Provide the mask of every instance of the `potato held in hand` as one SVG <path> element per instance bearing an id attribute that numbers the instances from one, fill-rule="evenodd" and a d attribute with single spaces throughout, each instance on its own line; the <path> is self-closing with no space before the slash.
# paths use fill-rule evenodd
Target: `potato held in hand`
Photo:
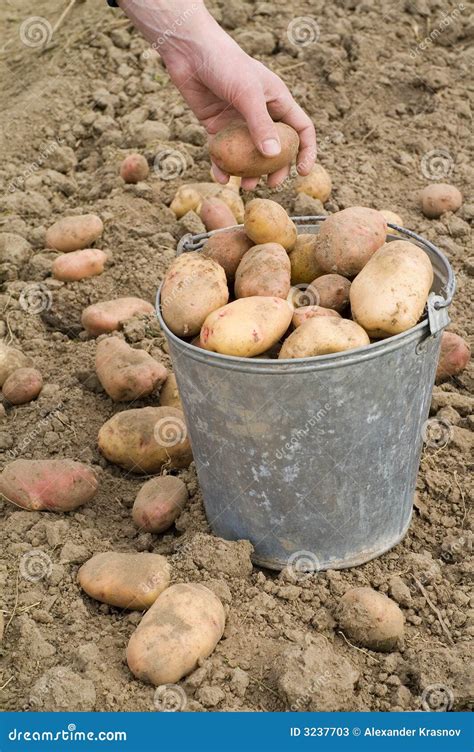
<path id="1" fill-rule="evenodd" d="M 322 268 L 328 273 L 335 273 L 348 277 L 352 277 L 358 274 L 378 248 L 385 243 L 387 231 L 387 223 L 381 212 L 370 208 L 360 207 L 350 207 L 328 217 L 322 224 L 318 237 L 318 259 Z"/>
<path id="2" fill-rule="evenodd" d="M 131 553 L 103 552 L 95 555 L 80 568 L 78 574 L 78 581 L 82 589 L 91 597 L 101 602 L 120 608 L 142 610 L 150 607 L 168 586 L 170 581 L 170 567 L 165 557 L 152 553 Z"/>
<path id="3" fill-rule="evenodd" d="M 103 231 L 103 224 L 101 219 L 97 215 L 91 214 L 65 217 L 52 225 L 47 231 L 45 240 L 47 248 L 53 248 L 62 252 L 69 252 L 87 248 L 96 240 L 100 237 Z"/>
<path id="4" fill-rule="evenodd" d="M 24 509 L 33 510 L 42 510 L 62 512 L 73 510 L 91 500 L 94 496 L 98 487 L 97 477 L 91 468 L 82 463 L 66 459 L 48 460 L 24 460 L 20 459 L 7 464 L 0 476 L 0 493 L 8 500 Z"/>
<path id="5" fill-rule="evenodd" d="M 339 317 L 323 316 L 310 318 L 301 324 L 284 342 L 279 355 L 279 359 L 292 358 L 304 358 L 356 349 L 370 344 L 369 338 L 364 330 L 354 322 Z"/>
<path id="6" fill-rule="evenodd" d="M 454 333 L 445 331 L 442 335 L 441 342 L 441 347 L 436 376 L 436 382 L 440 383 L 450 378 L 459 374 L 465 369 L 469 362 L 471 354 L 470 348 L 467 342 L 461 337 Z"/>
<path id="7" fill-rule="evenodd" d="M 295 160 L 299 146 L 299 138 L 297 132 L 289 126 L 280 122 L 274 124 L 280 140 L 281 150 L 278 155 L 271 157 L 264 156 L 255 146 L 246 123 L 238 121 L 232 123 L 215 135 L 210 144 L 209 149 L 212 161 L 224 172 L 231 175 L 241 177 L 259 177 L 263 175 L 268 175 L 290 164 Z"/>
<path id="8" fill-rule="evenodd" d="M 282 206 L 272 200 L 266 199 L 254 199 L 245 206 L 244 227 L 247 236 L 257 244 L 263 244 L 273 242 L 278 243 L 284 247 L 287 251 L 293 249 L 297 238 L 297 229 Z"/>
<path id="9" fill-rule="evenodd" d="M 247 251 L 238 267 L 235 278 L 235 294 L 237 298 L 249 297 L 258 295 L 263 296 L 287 298 L 290 288 L 290 279 L 291 269 L 289 257 L 284 248 L 279 243 L 267 243 L 261 245 L 257 245 Z"/>
<path id="10" fill-rule="evenodd" d="M 157 473 L 165 463 L 172 468 L 187 467 L 193 458 L 183 414 L 180 410 L 170 407 L 145 407 L 118 412 L 101 427 L 98 438 L 99 449 L 109 461 L 135 473 Z"/>
<path id="11" fill-rule="evenodd" d="M 236 300 L 210 314 L 206 319 L 202 327 L 200 340 L 201 346 L 208 350 L 223 354 L 244 357 L 252 357 L 263 353 L 270 349 L 285 333 L 291 321 L 293 309 L 285 300 L 275 297 L 255 296 Z"/>
<path id="12" fill-rule="evenodd" d="M 155 312 L 154 306 L 146 301 L 135 297 L 123 297 L 90 305 L 83 311 L 81 319 L 82 325 L 89 335 L 96 336 L 103 334 L 109 333 L 120 328 L 121 324 L 129 319 L 141 314 L 149 314 Z"/>
<path id="13" fill-rule="evenodd" d="M 114 336 L 100 341 L 97 346 L 95 363 L 98 378 L 108 395 L 116 402 L 127 401 L 132 401 L 151 394 L 166 381 L 168 373 L 166 368 L 145 351 L 132 348 L 124 341 Z"/>
<path id="14" fill-rule="evenodd" d="M 130 669 L 137 678 L 157 686 L 169 683 L 175 683 L 198 667 L 199 662 L 207 657 L 212 653 L 223 634 L 225 625 L 225 613 L 221 602 L 209 589 L 199 584 L 191 583 L 173 585 L 165 590 L 146 613 L 130 640 L 127 649 L 127 661 Z"/>
<path id="15" fill-rule="evenodd" d="M 155 533 L 159 533 L 168 529 L 179 515 L 188 501 L 188 494 L 186 486 L 180 478 L 169 475 L 151 479 L 145 483 L 139 491 L 133 505 L 132 516 L 135 523 L 140 530 Z"/>
<path id="16" fill-rule="evenodd" d="M 359 587 L 348 590 L 341 599 L 338 605 L 337 618 L 340 626 L 349 639 L 370 649 L 383 652 L 395 650 L 404 633 L 404 615 L 396 603 L 386 596 L 368 587 Z"/>
<path id="17" fill-rule="evenodd" d="M 205 319 L 213 311 L 227 303 L 229 295 L 226 277 L 224 270 L 218 263 L 195 252 L 181 254 L 173 261 L 165 278 L 161 290 L 161 304 L 163 319 L 172 332 L 179 336 L 191 337 L 198 334 Z"/>
<path id="18" fill-rule="evenodd" d="M 228 281 L 233 281 L 235 276 L 236 271 L 245 253 L 254 245 L 252 240 L 248 238 L 244 230 L 239 228 L 213 234 L 206 242 L 202 251 L 202 255 L 215 261 L 223 267 Z"/>
<path id="19" fill-rule="evenodd" d="M 352 283 L 350 297 L 353 319 L 365 329 L 371 338 L 382 338 L 401 333 L 416 325 L 423 312 L 433 280 L 433 269 L 428 255 L 416 245 L 407 241 L 401 240 L 389 242 L 376 252 L 372 258 Z"/>

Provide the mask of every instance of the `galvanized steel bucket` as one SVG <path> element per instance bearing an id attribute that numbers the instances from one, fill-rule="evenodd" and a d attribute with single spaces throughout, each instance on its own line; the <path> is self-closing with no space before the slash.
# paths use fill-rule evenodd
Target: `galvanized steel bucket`
<path id="1" fill-rule="evenodd" d="M 420 246 L 431 258 L 435 277 L 425 319 L 408 331 L 358 350 L 297 360 L 248 359 L 217 354 L 193 346 L 174 335 L 162 320 L 158 291 L 157 312 L 168 342 L 191 440 L 208 521 L 215 534 L 229 540 L 249 539 L 254 547 L 254 563 L 276 570 L 292 564 L 299 570 L 334 569 L 359 565 L 387 551 L 401 540 L 409 526 L 423 440 L 422 429 L 428 414 L 443 327 L 450 323 L 447 310 L 455 289 L 454 275 L 447 259 L 434 245 L 409 230 L 390 224 L 398 235 L 388 235 L 387 241 L 406 238 Z M 200 249 L 211 233 L 183 237 L 177 253 Z M 293 217 L 299 232 L 316 232 L 324 217 Z"/>

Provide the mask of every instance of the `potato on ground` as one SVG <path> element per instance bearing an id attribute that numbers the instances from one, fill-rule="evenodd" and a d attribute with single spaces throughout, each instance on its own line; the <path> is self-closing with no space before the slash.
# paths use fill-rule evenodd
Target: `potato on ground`
<path id="1" fill-rule="evenodd" d="M 149 171 L 149 166 L 147 160 L 143 155 L 135 153 L 129 155 L 122 161 L 120 169 L 120 175 L 125 182 L 133 184 L 144 180 L 148 177 Z"/>
<path id="2" fill-rule="evenodd" d="M 340 600 L 337 609 L 337 618 L 340 626 L 347 638 L 367 648 L 378 651 L 388 652 L 396 649 L 404 633 L 404 615 L 396 603 L 385 595 L 367 587 L 358 587 L 348 590 Z"/>
<path id="3" fill-rule="evenodd" d="M 82 463 L 67 459 L 33 460 L 18 459 L 6 465 L 0 476 L 0 493 L 8 500 L 22 508 L 35 511 L 42 510 L 62 512 L 73 510 L 91 500 L 94 496 L 98 487 L 98 480 L 93 470 L 88 466 Z"/>
<path id="4" fill-rule="evenodd" d="M 318 252 L 317 235 L 313 233 L 303 233 L 298 235 L 293 249 L 289 253 L 289 257 L 291 265 L 291 285 L 308 284 L 324 273 L 318 259 Z"/>
<path id="5" fill-rule="evenodd" d="M 119 608 L 143 610 L 150 607 L 168 586 L 170 581 L 170 566 L 164 556 L 152 553 L 132 553 L 104 552 L 96 554 L 79 569 L 78 576 L 79 585 L 91 597 L 97 600 Z"/>
<path id="6" fill-rule="evenodd" d="M 188 494 L 186 486 L 180 478 L 170 475 L 150 479 L 142 486 L 137 495 L 133 506 L 132 515 L 134 521 L 138 528 L 147 532 L 160 533 L 168 529 L 179 515 L 188 501 Z"/>
<path id="7" fill-rule="evenodd" d="M 165 382 L 160 391 L 159 400 L 159 406 L 163 407 L 167 406 L 176 408 L 182 410 L 182 404 L 181 400 L 175 375 L 173 373 L 169 373 L 168 377 Z"/>
<path id="8" fill-rule="evenodd" d="M 89 335 L 94 336 L 109 333 L 120 328 L 123 323 L 129 319 L 141 314 L 149 314 L 155 312 L 154 306 L 146 301 L 136 297 L 125 297 L 97 303 L 89 306 L 83 311 L 81 319 L 82 325 Z"/>
<path id="9" fill-rule="evenodd" d="M 173 407 L 143 407 L 145 408 L 131 409 L 117 413 L 104 424 L 99 431 L 98 440 L 99 449 L 107 460 L 135 473 L 158 473 L 164 464 L 172 468 L 187 467 L 193 459 L 183 412 Z"/>
<path id="10" fill-rule="evenodd" d="M 243 257 L 236 272 L 234 289 L 236 298 L 256 296 L 278 297 L 286 299 L 290 290 L 290 281 L 291 269 L 289 257 L 284 248 L 279 243 L 268 243 L 254 246 Z"/>
<path id="11" fill-rule="evenodd" d="M 211 141 L 209 148 L 211 159 L 222 171 L 230 175 L 241 177 L 258 177 L 271 174 L 292 163 L 296 158 L 299 146 L 299 138 L 297 132 L 289 126 L 280 122 L 275 123 L 281 147 L 281 152 L 277 156 L 265 157 L 256 147 L 246 124 L 241 121 L 234 121 L 214 136 Z"/>
<path id="12" fill-rule="evenodd" d="M 354 322 L 346 319 L 328 316 L 319 316 L 308 319 L 295 329 L 284 342 L 279 355 L 279 359 L 292 358 L 303 358 L 329 354 L 356 349 L 370 344 L 369 338 L 364 330 Z"/>
<path id="13" fill-rule="evenodd" d="M 99 275 L 103 273 L 105 264 L 108 258 L 108 254 L 101 250 L 97 249 L 85 249 L 64 254 L 55 259 L 52 265 L 52 276 L 56 279 L 63 281 L 76 281 Z"/>
<path id="14" fill-rule="evenodd" d="M 9 375 L 18 369 L 29 367 L 31 364 L 31 359 L 18 349 L 6 345 L 2 342 L 0 342 L 0 387 L 2 387 Z"/>
<path id="15" fill-rule="evenodd" d="M 201 206 L 202 198 L 196 190 L 187 186 L 182 186 L 177 192 L 169 207 L 175 214 L 178 219 L 182 217 L 190 211 L 194 211 L 198 212 Z"/>
<path id="16" fill-rule="evenodd" d="M 381 212 L 370 208 L 360 207 L 351 207 L 331 215 L 324 221 L 318 234 L 318 259 L 321 266 L 326 273 L 336 273 L 348 277 L 352 277 L 358 274 L 378 248 L 385 243 L 387 231 L 387 223 Z"/>
<path id="17" fill-rule="evenodd" d="M 281 244 L 288 252 L 294 248 L 297 236 L 297 229 L 285 210 L 280 204 L 268 199 L 261 199 L 257 198 L 249 202 L 245 207 L 244 224 L 244 228 L 247 236 L 253 240 L 255 244 L 261 244 L 273 242 Z"/>
<path id="18" fill-rule="evenodd" d="M 303 193 L 313 198 L 319 200 L 323 203 L 329 198 L 332 188 L 332 182 L 329 174 L 321 164 L 316 163 L 309 174 L 305 176 L 298 176 L 295 181 L 295 189 L 297 193 Z"/>
<path id="19" fill-rule="evenodd" d="M 45 239 L 46 247 L 55 249 L 65 253 L 87 248 L 102 235 L 103 229 L 103 224 L 101 219 L 97 215 L 91 214 L 86 214 L 82 215 L 65 217 L 55 223 L 47 230 Z"/>
<path id="20" fill-rule="evenodd" d="M 390 241 L 379 249 L 352 283 L 350 291 L 350 300 L 353 318 L 358 323 L 366 330 L 371 338 L 382 338 L 401 333 L 416 325 L 422 315 L 433 280 L 433 270 L 431 262 L 427 254 L 415 244 L 404 240 Z"/>
<path id="21" fill-rule="evenodd" d="M 238 266 L 245 253 L 254 245 L 252 240 L 248 238 L 243 228 L 235 228 L 224 232 L 220 232 L 210 236 L 206 242 L 202 250 L 201 255 L 212 259 L 223 267 L 229 282 L 233 281 Z"/>
<path id="22" fill-rule="evenodd" d="M 196 252 L 182 254 L 173 261 L 165 277 L 161 290 L 161 308 L 164 321 L 173 333 L 179 336 L 191 337 L 198 334 L 206 317 L 213 311 L 227 303 L 229 296 L 225 271 L 217 262 Z"/>
<path id="23" fill-rule="evenodd" d="M 215 197 L 203 199 L 199 212 L 199 215 L 205 226 L 208 231 L 235 226 L 237 222 L 235 217 L 230 209 L 222 199 Z"/>
<path id="24" fill-rule="evenodd" d="M 463 199 L 461 192 L 454 186 L 449 184 L 442 183 L 438 184 L 432 184 L 424 188 L 420 193 L 419 199 L 421 208 L 424 215 L 429 218 L 437 218 L 448 211 L 455 212 L 461 207 Z"/>
<path id="25" fill-rule="evenodd" d="M 231 185 L 224 186 L 214 183 L 201 182 L 203 183 L 191 183 L 180 187 L 177 191 L 170 207 L 178 219 L 186 214 L 188 211 L 193 210 L 199 213 L 201 205 L 204 199 L 213 197 L 221 199 L 230 209 L 238 224 L 243 222 L 244 212 L 244 205 L 237 189 Z"/>
<path id="26" fill-rule="evenodd" d="M 27 403 L 37 398 L 41 391 L 43 384 L 41 372 L 34 368 L 20 368 L 11 373 L 5 381 L 2 390 L 4 398 L 12 405 L 18 405 Z"/>
<path id="27" fill-rule="evenodd" d="M 203 585 L 194 583 L 171 585 L 162 593 L 144 616 L 130 640 L 127 649 L 127 660 L 129 668 L 137 678 L 156 686 L 176 682 L 197 668 L 200 663 L 212 653 L 223 634 L 225 626 L 225 612 L 222 604 L 215 594 Z"/>
<path id="28" fill-rule="evenodd" d="M 292 324 L 295 329 L 309 319 L 317 317 L 333 317 L 340 318 L 340 314 L 334 310 L 322 307 L 318 305 L 310 305 L 298 308 L 294 311 L 292 319 Z"/>
<path id="29" fill-rule="evenodd" d="M 102 340 L 97 344 L 95 364 L 98 378 L 108 395 L 116 402 L 132 401 L 151 394 L 166 381 L 168 374 L 167 369 L 144 350 L 135 349 L 131 347 L 124 341 L 114 336 Z"/>
<path id="30" fill-rule="evenodd" d="M 308 294 L 314 293 L 316 304 L 327 309 L 332 309 L 340 313 L 346 308 L 349 303 L 349 296 L 351 284 L 347 278 L 337 274 L 325 274 L 314 280 L 308 288 Z"/>
<path id="31" fill-rule="evenodd" d="M 436 374 L 436 382 L 439 383 L 459 374 L 465 369 L 469 362 L 471 355 L 471 351 L 467 342 L 460 336 L 452 332 L 446 331 L 442 333 L 440 354 Z"/>
<path id="32" fill-rule="evenodd" d="M 236 300 L 216 310 L 207 317 L 201 330 L 200 343 L 206 349 L 223 354 L 244 357 L 251 357 L 264 353 L 277 343 L 286 331 L 291 321 L 293 309 L 285 300 L 275 297 L 256 296 Z"/>
<path id="33" fill-rule="evenodd" d="M 379 211 L 383 216 L 387 223 L 395 224 L 403 228 L 403 221 L 402 217 L 398 214 L 390 210 L 383 209 Z"/>

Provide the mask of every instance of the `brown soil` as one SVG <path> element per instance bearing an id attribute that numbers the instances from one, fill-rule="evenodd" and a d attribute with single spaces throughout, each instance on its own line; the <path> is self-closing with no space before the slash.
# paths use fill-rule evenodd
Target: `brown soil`
<path id="1" fill-rule="evenodd" d="M 153 551 L 168 555 L 176 580 L 207 582 L 224 601 L 229 616 L 224 637 L 211 657 L 182 684 L 191 710 L 419 710 L 431 684 L 441 685 L 441 702 L 460 710 L 469 707 L 468 648 L 474 625 L 469 579 L 472 572 L 469 464 L 472 456 L 473 401 L 469 394 L 473 370 L 436 389 L 432 410 L 451 425 L 447 446 L 424 449 L 412 526 L 403 542 L 379 559 L 350 571 L 323 573 L 294 582 L 285 575 L 249 567 L 249 546 L 219 541 L 209 532 L 193 467 L 182 473 L 192 500 L 171 531 L 161 536 L 137 533 L 131 519 L 131 506 L 142 481 L 105 462 L 96 448 L 97 430 L 119 407 L 106 396 L 92 373 L 95 344 L 81 333 L 80 313 L 88 303 L 131 294 L 153 302 L 156 288 L 188 223 L 176 222 L 167 205 L 182 181 L 208 180 L 209 162 L 203 135 L 159 64 L 142 56 L 147 44 L 129 28 L 121 13 L 95 1 L 77 2 L 45 49 L 21 44 L 19 28 L 31 13 L 31 3 L 3 3 L 0 12 L 4 45 L 0 66 L 5 95 L 0 115 L 3 133 L 1 177 L 3 186 L 1 230 L 23 236 L 31 245 L 30 257 L 21 264 L 3 260 L 0 335 L 27 353 L 43 374 L 45 386 L 37 402 L 7 410 L 0 424 L 2 466 L 12 458 L 70 457 L 88 462 L 100 472 L 100 490 L 94 502 L 67 515 L 20 511 L 1 501 L 0 605 L 7 626 L 0 647 L 0 704 L 3 709 L 154 711 L 154 689 L 132 678 L 124 659 L 126 643 L 141 616 L 95 603 L 81 592 L 76 581 L 78 566 L 97 550 Z M 318 128 L 322 162 L 331 173 L 335 190 L 325 208 L 330 212 L 356 203 L 400 212 L 406 225 L 439 244 L 456 269 L 458 289 L 452 311 L 452 330 L 467 337 L 473 268 L 470 226 L 474 210 L 466 193 L 474 178 L 469 153 L 473 20 L 466 5 L 423 50 L 416 46 L 440 25 L 444 12 L 439 3 L 410 0 L 404 3 L 304 0 L 253 3 L 225 0 L 212 4 L 217 17 L 245 48 L 283 76 Z M 104 274 L 86 282 L 64 284 L 49 277 L 52 253 L 44 250 L 44 230 L 61 215 L 96 211 L 106 223 L 102 246 L 113 253 L 113 262 Z M 404 645 L 396 652 L 384 654 L 354 648 L 338 630 L 334 617 L 337 600 L 352 585 L 368 585 L 397 599 L 407 621 Z M 121 159 L 129 148 L 141 150 L 151 161 L 163 149 L 177 149 L 187 161 L 184 175 L 165 181 L 154 170 L 144 185 L 126 187 L 117 174 Z M 455 183 L 467 196 L 462 210 L 439 220 L 426 220 L 417 208 L 416 192 L 439 167 L 436 150 L 444 150 L 440 180 Z M 164 339 L 153 316 L 132 319 L 122 330 L 127 341 L 169 364 Z M 286 36 L 289 22 L 306 15 L 318 20 L 320 41 L 296 48 Z M 18 564 L 33 548 L 50 558 L 53 567 L 38 582 L 23 578 Z M 297 199 L 290 184 L 273 195 L 291 212 L 314 212 L 314 202 Z M 19 296 L 38 296 L 37 284 L 52 306 L 38 315 L 23 309 Z M 33 12 L 54 24 L 66 3 L 38 0 Z M 151 120 L 154 140 L 138 126 Z"/>

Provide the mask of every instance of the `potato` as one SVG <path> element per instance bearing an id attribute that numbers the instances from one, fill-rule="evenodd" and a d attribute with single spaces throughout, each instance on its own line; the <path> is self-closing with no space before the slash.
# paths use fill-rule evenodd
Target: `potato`
<path id="1" fill-rule="evenodd" d="M 465 369 L 469 362 L 471 354 L 470 348 L 467 342 L 461 337 L 454 333 L 446 331 L 442 333 L 441 343 L 441 347 L 436 376 L 436 382 L 439 383 L 459 374 Z"/>
<path id="2" fill-rule="evenodd" d="M 149 174 L 149 166 L 145 157 L 140 154 L 130 154 L 122 161 L 120 169 L 120 175 L 125 182 L 126 183 L 136 183 L 145 180 Z"/>
<path id="3" fill-rule="evenodd" d="M 369 338 L 364 330 L 354 322 L 346 319 L 328 316 L 318 316 L 308 319 L 295 329 L 293 333 L 285 340 L 279 354 L 279 359 L 292 358 L 304 358 L 356 349 L 370 344 Z"/>
<path id="4" fill-rule="evenodd" d="M 104 271 L 105 264 L 108 259 L 108 254 L 101 250 L 97 249 L 83 249 L 85 250 L 74 251 L 60 256 L 55 259 L 52 265 L 52 276 L 56 279 L 63 281 L 76 281 L 99 275 Z"/>
<path id="5" fill-rule="evenodd" d="M 83 311 L 81 319 L 83 327 L 89 335 L 94 336 L 109 333 L 120 328 L 121 324 L 127 320 L 141 314 L 150 314 L 155 312 L 154 306 L 146 301 L 136 297 L 123 297 L 90 305 Z"/>
<path id="6" fill-rule="evenodd" d="M 234 216 L 237 223 L 242 223 L 244 218 L 244 213 L 245 209 L 243 201 L 238 192 L 227 186 L 221 186 L 221 190 L 216 197 L 220 199 L 228 206 Z"/>
<path id="7" fill-rule="evenodd" d="M 295 189 L 297 193 L 303 193 L 313 198 L 319 200 L 323 203 L 329 198 L 332 188 L 332 182 L 329 174 L 321 164 L 317 163 L 313 167 L 310 173 L 305 176 L 298 176 L 295 181 Z"/>
<path id="8" fill-rule="evenodd" d="M 167 369 L 144 350 L 134 349 L 125 342 L 117 337 L 111 337 L 102 340 L 97 344 L 95 364 L 98 378 L 108 395 L 116 402 L 131 401 L 150 395 L 166 381 L 168 374 Z"/>
<path id="9" fill-rule="evenodd" d="M 314 294 L 316 304 L 325 308 L 332 309 L 340 313 L 346 308 L 349 302 L 349 295 L 351 284 L 347 278 L 337 274 L 325 274 L 314 280 L 308 288 L 308 295 Z"/>
<path id="10" fill-rule="evenodd" d="M 402 217 L 398 214 L 390 210 L 384 210 L 380 210 L 380 212 L 388 224 L 389 223 L 394 224 L 403 227 L 403 221 Z"/>
<path id="11" fill-rule="evenodd" d="M 323 222 L 318 235 L 318 259 L 321 266 L 326 273 L 337 273 L 347 277 L 352 277 L 358 274 L 378 248 L 385 243 L 387 231 L 387 224 L 382 214 L 377 210 L 361 207 L 350 207 L 330 216 Z"/>
<path id="12" fill-rule="evenodd" d="M 240 298 L 249 297 L 258 295 L 270 297 L 278 297 L 286 299 L 290 289 L 290 283 L 291 267 L 287 252 L 279 243 L 267 243 L 261 245 L 257 245 L 250 249 L 243 257 L 236 272 L 235 281 L 235 297 Z"/>
<path id="13" fill-rule="evenodd" d="M 219 198 L 208 198 L 203 200 L 199 211 L 199 215 L 205 226 L 208 231 L 234 226 L 237 224 L 236 219 L 232 212 L 225 202 Z"/>
<path id="14" fill-rule="evenodd" d="M 403 636 L 404 630 L 404 615 L 396 603 L 385 595 L 367 587 L 350 588 L 340 600 L 337 609 L 337 619 L 340 626 L 347 637 L 358 644 L 370 649 L 383 652 L 395 650 Z"/>
<path id="15" fill-rule="evenodd" d="M 184 216 L 188 211 L 199 211 L 202 199 L 200 195 L 196 190 L 186 186 L 182 186 L 177 192 L 169 207 L 175 214 L 178 219 Z"/>
<path id="16" fill-rule="evenodd" d="M 171 526 L 182 511 L 188 500 L 188 494 L 186 486 L 180 478 L 169 475 L 150 479 L 142 486 L 137 495 L 133 506 L 132 515 L 134 521 L 138 528 L 147 532 L 158 533 L 165 531 Z"/>
<path id="17" fill-rule="evenodd" d="M 296 328 L 300 326 L 307 320 L 313 318 L 322 316 L 325 317 L 333 317 L 340 318 L 340 314 L 334 310 L 322 307 L 318 305 L 311 305 L 298 308 L 294 311 L 292 319 L 292 325 Z"/>
<path id="18" fill-rule="evenodd" d="M 67 459 L 37 460 L 30 460 L 18 459 L 6 465 L 0 476 L 0 493 L 8 500 L 22 508 L 35 511 L 42 510 L 62 512 L 73 510 L 91 500 L 94 496 L 98 487 L 97 477 L 92 469 L 85 464 Z"/>
<path id="19" fill-rule="evenodd" d="M 241 178 L 236 176 L 231 175 L 226 185 L 229 188 L 233 190 L 238 193 L 239 193 L 241 185 Z M 212 165 L 209 172 L 212 181 L 217 183 L 213 170 Z"/>
<path id="20" fill-rule="evenodd" d="M 213 235 L 207 240 L 202 250 L 202 255 L 215 261 L 223 267 L 228 281 L 232 282 L 234 278 L 238 266 L 243 256 L 253 245 L 253 241 L 249 239 L 244 230 L 240 228 L 236 228 L 224 232 L 220 232 Z"/>
<path id="21" fill-rule="evenodd" d="M 107 460 L 135 473 L 158 473 L 164 464 L 172 468 L 188 467 L 192 459 L 192 454 L 183 413 L 178 409 L 170 407 L 145 407 L 136 409 L 130 409 L 117 413 L 104 424 L 99 431 L 98 440 L 99 449 Z"/>
<path id="22" fill-rule="evenodd" d="M 14 405 L 18 405 L 27 403 L 37 398 L 41 391 L 43 384 L 42 374 L 36 368 L 20 368 L 11 373 L 5 381 L 2 389 L 4 398 L 10 403 Z"/>
<path id="23" fill-rule="evenodd" d="M 169 683 L 175 683 L 198 667 L 199 663 L 210 655 L 223 635 L 225 624 L 225 612 L 222 604 L 215 594 L 203 585 L 195 583 L 180 583 L 167 588 L 157 599 L 145 615 L 130 639 L 127 649 L 127 660 L 129 668 L 137 678 L 157 686 Z"/>
<path id="24" fill-rule="evenodd" d="M 291 285 L 308 284 L 324 273 L 318 261 L 318 255 L 317 234 L 303 233 L 298 235 L 293 249 L 289 253 L 289 257 L 291 265 Z"/>
<path id="25" fill-rule="evenodd" d="M 6 345 L 2 342 L 0 342 L 0 387 L 2 387 L 9 375 L 18 369 L 28 367 L 31 365 L 31 359 L 27 357 L 24 353 L 17 349 Z"/>
<path id="26" fill-rule="evenodd" d="M 274 345 L 286 331 L 291 321 L 293 310 L 289 304 L 280 298 L 272 297 L 255 296 L 236 300 L 211 313 L 206 319 L 201 330 L 201 345 L 206 349 L 223 354 L 244 357 L 252 357 L 268 350 Z"/>
<path id="27" fill-rule="evenodd" d="M 433 280 L 433 271 L 430 259 L 425 252 L 413 243 L 403 240 L 389 242 L 379 249 L 352 283 L 350 291 L 350 297 L 353 319 L 365 329 L 371 338 L 382 338 L 401 333 L 414 326 L 422 315 Z"/>
<path id="28" fill-rule="evenodd" d="M 295 160 L 299 146 L 299 138 L 297 132 L 289 126 L 283 123 L 275 123 L 281 147 L 280 153 L 272 157 L 267 157 L 261 154 L 254 144 L 246 124 L 240 121 L 235 121 L 215 135 L 210 143 L 209 149 L 212 161 L 222 170 L 226 173 L 241 177 L 258 177 L 273 173 L 291 163 Z"/>
<path id="29" fill-rule="evenodd" d="M 184 216 L 188 211 L 193 210 L 198 213 L 204 199 L 213 197 L 221 199 L 229 207 L 238 223 L 243 222 L 244 212 L 244 207 L 243 202 L 237 190 L 233 187 L 228 185 L 224 186 L 214 183 L 204 183 L 193 183 L 182 186 L 178 189 L 170 206 L 178 218 Z"/>
<path id="30" fill-rule="evenodd" d="M 78 580 L 80 587 L 91 597 L 101 602 L 120 608 L 142 610 L 150 607 L 168 586 L 170 581 L 170 566 L 164 556 L 152 553 L 132 553 L 104 552 L 96 554 L 79 569 Z"/>
<path id="31" fill-rule="evenodd" d="M 161 308 L 164 321 L 175 335 L 190 337 L 196 335 L 200 330 L 203 323 L 208 314 L 227 303 L 229 295 L 224 269 L 216 262 L 196 252 L 180 254 L 172 263 L 165 277 L 161 290 Z"/>
<path id="32" fill-rule="evenodd" d="M 174 407 L 182 410 L 182 405 L 175 375 L 173 373 L 169 373 L 168 377 L 163 386 L 160 392 L 159 399 L 159 406 L 166 407 L 164 406 Z"/>
<path id="33" fill-rule="evenodd" d="M 295 226 L 282 206 L 275 202 L 268 199 L 260 199 L 256 198 L 249 202 L 245 207 L 244 226 L 247 236 L 253 240 L 255 244 L 262 244 L 272 242 L 279 243 L 288 251 L 294 248 L 297 236 L 297 231 Z"/>
<path id="34" fill-rule="evenodd" d="M 424 215 L 429 218 L 437 218 L 448 211 L 455 212 L 461 207 L 463 199 L 461 192 L 454 186 L 449 184 L 442 183 L 427 185 L 420 193 L 419 198 L 421 209 Z"/>
<path id="35" fill-rule="evenodd" d="M 71 216 L 65 217 L 52 225 L 46 232 L 45 242 L 47 248 L 53 248 L 62 252 L 69 252 L 87 248 L 102 235 L 103 229 L 103 224 L 101 219 L 97 215 L 91 214 L 85 214 L 83 215 Z"/>

